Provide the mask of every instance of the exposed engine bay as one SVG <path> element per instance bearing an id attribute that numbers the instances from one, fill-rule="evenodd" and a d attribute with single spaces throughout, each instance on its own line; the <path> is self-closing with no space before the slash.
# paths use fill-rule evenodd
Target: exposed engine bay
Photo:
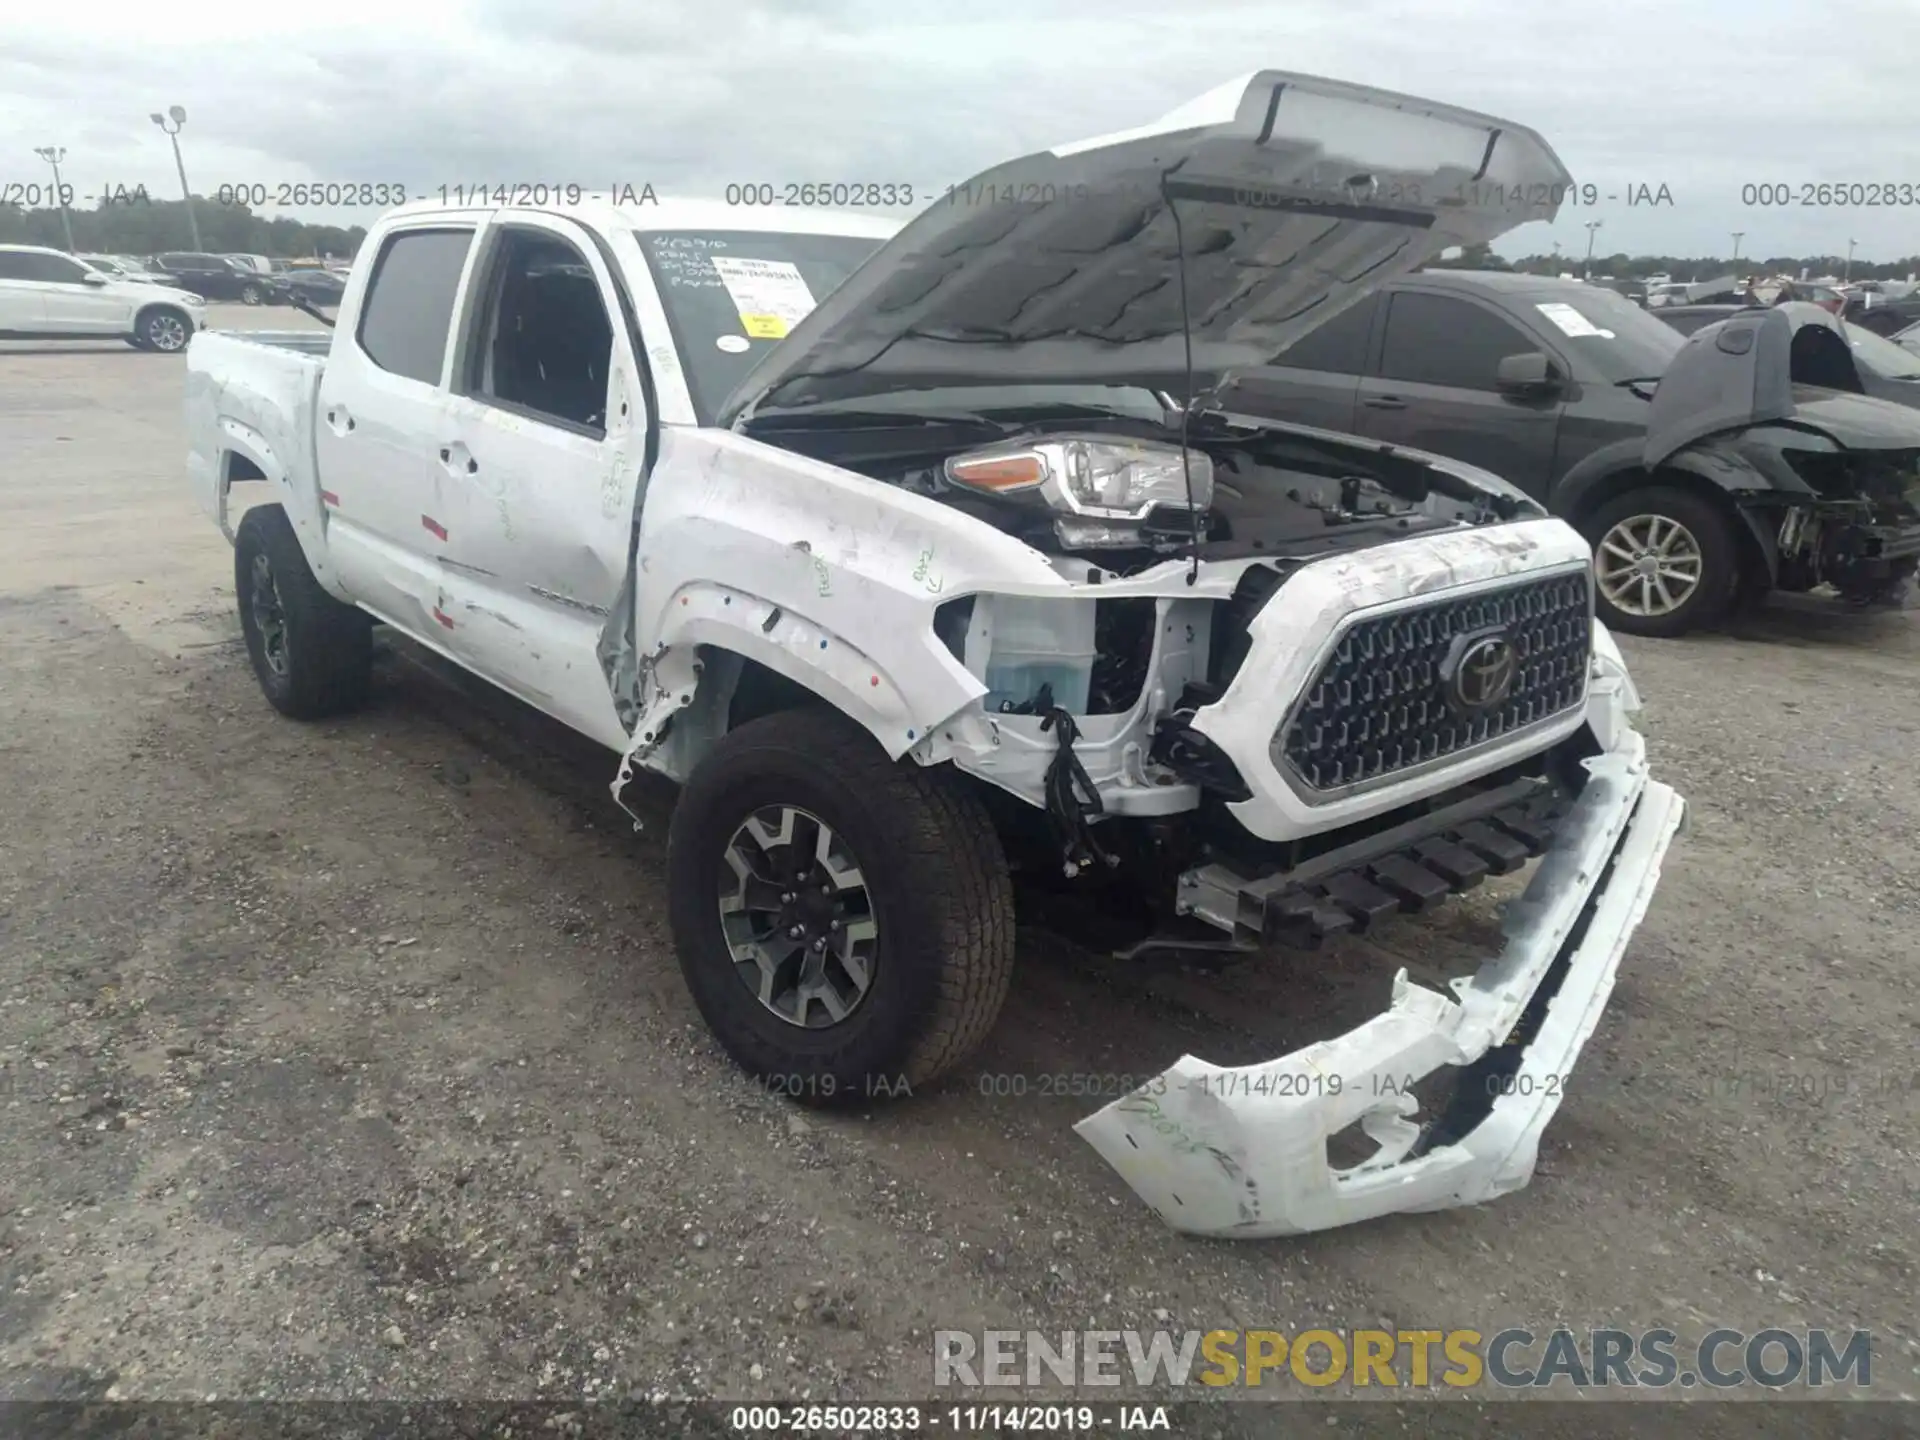
<path id="1" fill-rule="evenodd" d="M 1051 425 L 1023 421 L 1018 412 L 956 416 L 936 408 L 919 415 L 851 414 L 814 409 L 790 429 L 778 411 L 758 418 L 749 427 L 756 438 L 939 499 L 1047 553 L 1084 557 L 1109 574 L 1126 575 L 1183 553 L 1203 562 L 1261 557 L 1305 559 L 1429 531 L 1543 515 L 1538 504 L 1487 475 L 1350 437 L 1211 413 L 1192 415 L 1183 437 L 1181 413 L 1168 400 L 1163 418 L 1080 410 Z"/>

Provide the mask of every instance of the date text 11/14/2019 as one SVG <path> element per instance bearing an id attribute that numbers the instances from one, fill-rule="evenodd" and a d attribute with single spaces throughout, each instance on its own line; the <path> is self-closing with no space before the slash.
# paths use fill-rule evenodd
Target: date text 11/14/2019
<path id="1" fill-rule="evenodd" d="M 572 206 L 594 196 L 619 205 L 652 205 L 660 202 L 653 184 L 623 182 L 597 187 L 574 182 L 521 182 L 461 183 L 412 188 L 401 182 L 251 182 L 222 183 L 214 192 L 217 204 L 250 208 L 388 208 L 416 201 L 435 201 L 448 206 L 519 207 Z"/>

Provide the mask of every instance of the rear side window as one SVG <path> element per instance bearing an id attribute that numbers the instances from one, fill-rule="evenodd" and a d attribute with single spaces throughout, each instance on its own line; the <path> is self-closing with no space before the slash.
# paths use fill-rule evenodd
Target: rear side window
<path id="1" fill-rule="evenodd" d="M 1452 297 L 1416 291 L 1405 291 L 1392 294 L 1387 317 L 1381 365 L 1382 378 L 1458 388 L 1492 391 L 1497 389 L 1497 367 L 1503 357 L 1540 349 L 1539 345 L 1510 323 L 1478 305 Z"/>
<path id="2" fill-rule="evenodd" d="M 1378 296 L 1368 296 L 1279 353 L 1270 363 L 1275 366 L 1357 375 L 1363 372 L 1370 334 L 1378 302 Z"/>
<path id="3" fill-rule="evenodd" d="M 356 339 L 364 353 L 382 370 L 429 384 L 439 384 L 461 276 L 473 237 L 472 229 L 404 231 L 389 237 L 378 255 L 362 307 Z"/>

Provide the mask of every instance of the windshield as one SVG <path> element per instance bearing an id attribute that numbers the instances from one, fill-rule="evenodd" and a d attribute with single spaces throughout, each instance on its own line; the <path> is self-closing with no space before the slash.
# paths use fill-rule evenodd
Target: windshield
<path id="1" fill-rule="evenodd" d="M 1857 362 L 1886 378 L 1901 379 L 1920 379 L 1920 355 L 1857 325 L 1843 325 L 1846 336 L 1854 351 Z"/>
<path id="2" fill-rule="evenodd" d="M 880 237 L 753 231 L 701 232 L 637 232 L 636 237 L 656 281 L 700 423 L 710 424 L 719 407 L 787 332 L 885 242 Z"/>
<path id="3" fill-rule="evenodd" d="M 1527 295 L 1523 302 L 1532 305 L 1540 321 L 1558 331 L 1556 338 L 1609 382 L 1657 378 L 1686 340 L 1671 327 L 1613 291 L 1601 288 L 1569 286 Z"/>

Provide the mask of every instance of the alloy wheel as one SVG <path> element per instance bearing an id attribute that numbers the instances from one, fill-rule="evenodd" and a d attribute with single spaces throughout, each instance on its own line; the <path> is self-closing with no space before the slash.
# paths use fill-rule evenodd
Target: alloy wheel
<path id="1" fill-rule="evenodd" d="M 184 347 L 188 339 L 185 323 L 176 316 L 163 314 L 151 318 L 146 327 L 148 340 L 156 350 L 169 353 L 177 351 Z"/>
<path id="2" fill-rule="evenodd" d="M 1596 581 L 1608 602 L 1625 614 L 1650 618 L 1671 615 L 1685 605 L 1700 587 L 1705 558 L 1698 539 L 1685 525 L 1669 516 L 1651 513 L 1624 517 L 1603 536 L 1596 551 Z"/>
<path id="3" fill-rule="evenodd" d="M 287 627 L 284 609 L 268 555 L 259 552 L 252 560 L 249 603 L 256 630 L 260 636 L 262 656 L 269 669 L 277 676 L 285 677 L 289 671 L 290 660 L 287 642 Z"/>
<path id="4" fill-rule="evenodd" d="M 874 979 L 878 933 L 872 900 L 857 859 L 847 842 L 817 815 L 795 806 L 777 805 L 758 809 L 736 828 L 725 849 L 718 899 L 722 930 L 736 976 L 768 1010 L 790 1025 L 819 1030 L 845 1020 L 864 1001 Z"/>

